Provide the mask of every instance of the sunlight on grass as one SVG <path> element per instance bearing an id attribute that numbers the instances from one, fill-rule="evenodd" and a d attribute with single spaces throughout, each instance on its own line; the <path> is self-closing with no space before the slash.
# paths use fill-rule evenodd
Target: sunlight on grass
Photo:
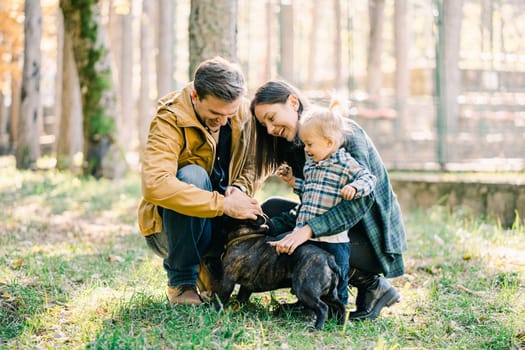
<path id="1" fill-rule="evenodd" d="M 140 198 L 140 183 L 138 175 L 133 173 L 118 181 L 77 178 L 66 172 L 22 172 L 14 170 L 14 163 L 0 158 L 0 282 L 0 348 L 129 349 L 153 348 L 247 349 L 330 349 L 365 348 L 369 349 L 506 348 L 525 348 L 525 253 L 525 234 L 522 223 L 505 230 L 496 222 L 471 216 L 467 208 L 448 208 L 437 206 L 431 209 L 405 213 L 409 247 L 406 257 L 407 275 L 391 280 L 402 296 L 402 302 L 385 309 L 377 320 L 338 325 L 330 318 L 322 331 L 311 332 L 309 315 L 278 311 L 278 303 L 296 301 L 287 289 L 266 293 L 255 293 L 247 305 L 232 304 L 220 312 L 211 306 L 169 308 L 166 296 L 166 277 L 161 260 L 148 250 L 136 226 L 136 207 Z M 274 195 L 296 198 L 279 179 L 268 182 L 257 194 L 259 201 Z M 352 289 L 351 300 L 356 297 Z"/>

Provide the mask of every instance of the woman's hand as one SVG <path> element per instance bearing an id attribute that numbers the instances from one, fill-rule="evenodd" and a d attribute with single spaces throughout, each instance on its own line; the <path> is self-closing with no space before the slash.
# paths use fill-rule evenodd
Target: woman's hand
<path id="1" fill-rule="evenodd" d="M 285 254 L 292 255 L 295 249 L 308 240 L 312 237 L 312 231 L 309 225 L 306 225 L 302 227 L 296 227 L 291 233 L 287 235 L 279 241 L 272 241 L 268 243 L 275 247 L 278 254 Z"/>

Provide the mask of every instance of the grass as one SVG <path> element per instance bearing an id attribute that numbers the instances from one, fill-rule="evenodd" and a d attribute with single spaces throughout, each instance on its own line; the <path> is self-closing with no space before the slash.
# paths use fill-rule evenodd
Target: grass
<path id="1" fill-rule="evenodd" d="M 165 277 L 161 261 L 148 250 L 136 227 L 136 208 L 140 195 L 140 182 L 137 174 L 113 181 L 74 177 L 64 172 L 16 172 L 11 158 L 0 158 L 0 348 L 13 349 L 378 349 L 525 349 L 525 226 L 518 221 L 512 229 L 504 229 L 494 222 L 469 216 L 467 211 L 436 206 L 430 210 L 405 213 L 410 251 L 406 254 L 407 275 L 391 280 L 402 294 L 402 302 L 384 311 L 377 320 L 339 326 L 329 319 L 322 331 L 311 331 L 306 316 L 274 312 L 277 300 L 294 300 L 287 290 L 254 294 L 249 305 L 232 305 L 219 312 L 210 307 L 169 307 L 165 293 Z M 290 193 L 277 183 L 269 182 L 257 198 Z"/>

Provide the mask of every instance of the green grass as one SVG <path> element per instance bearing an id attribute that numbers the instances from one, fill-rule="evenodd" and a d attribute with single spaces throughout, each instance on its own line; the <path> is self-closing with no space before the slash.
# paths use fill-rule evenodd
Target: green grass
<path id="1" fill-rule="evenodd" d="M 287 290 L 254 294 L 249 305 L 232 305 L 219 312 L 209 306 L 169 308 L 165 292 L 166 280 L 161 261 L 147 249 L 136 225 L 136 208 L 140 195 L 140 182 L 137 173 L 115 181 L 76 178 L 66 173 L 15 171 L 11 158 L 0 158 L 0 348 L 13 349 L 298 349 L 517 349 L 525 347 L 525 231 L 523 223 L 516 223 L 512 230 L 505 230 L 496 223 L 472 217 L 462 211 L 437 206 L 429 210 L 405 213 L 409 244 L 406 256 L 407 275 L 392 280 L 402 295 L 402 302 L 385 310 L 377 320 L 339 326 L 329 319 L 322 331 L 311 331 L 307 316 L 274 312 L 277 300 L 294 300 Z M 292 195 L 280 182 L 270 181 L 256 197 L 262 199 L 271 195 Z"/>

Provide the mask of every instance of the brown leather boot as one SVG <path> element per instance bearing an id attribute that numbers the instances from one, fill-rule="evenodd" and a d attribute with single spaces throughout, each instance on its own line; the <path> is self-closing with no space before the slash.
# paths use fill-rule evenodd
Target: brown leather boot
<path id="1" fill-rule="evenodd" d="M 171 306 L 180 305 L 199 305 L 203 303 L 197 291 L 196 286 L 190 285 L 182 285 L 175 287 L 168 287 L 168 297 Z"/>

